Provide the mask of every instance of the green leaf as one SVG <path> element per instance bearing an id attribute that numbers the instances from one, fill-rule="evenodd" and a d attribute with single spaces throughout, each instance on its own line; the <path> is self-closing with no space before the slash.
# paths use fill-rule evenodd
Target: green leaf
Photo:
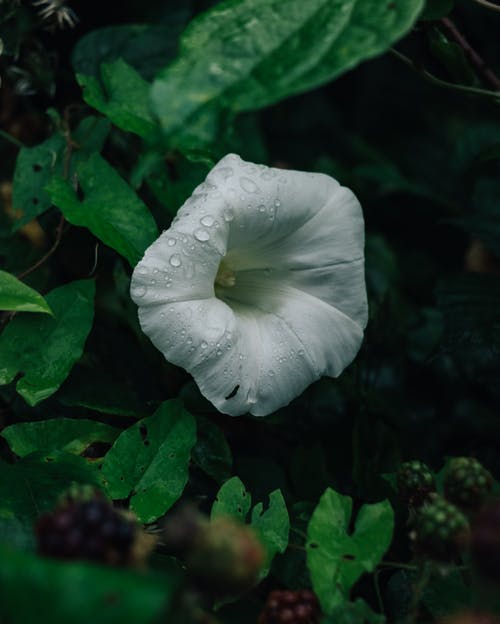
<path id="1" fill-rule="evenodd" d="M 386 618 L 382 615 L 375 613 L 363 599 L 359 598 L 352 602 L 346 602 L 334 609 L 331 615 L 322 620 L 322 624 L 385 624 Z"/>
<path id="2" fill-rule="evenodd" d="M 258 109 L 295 94 L 314 88 L 331 80 L 365 60 L 384 52 L 411 27 L 423 6 L 423 0 L 402 0 L 392 3 L 374 0 L 225 0 L 192 21 L 182 37 L 179 57 L 161 73 L 153 85 L 152 94 L 153 109 L 158 116 L 166 134 L 177 140 L 184 136 L 206 140 L 217 131 L 219 110 L 227 109 L 235 112 Z"/>
<path id="3" fill-rule="evenodd" d="M 216 498 L 211 510 L 211 519 L 222 516 L 232 516 L 244 522 L 251 506 L 251 496 L 240 479 L 236 475 L 224 483 L 217 493 Z"/>
<path id="4" fill-rule="evenodd" d="M 33 537 L 33 524 L 42 513 L 51 509 L 55 506 L 60 495 L 75 483 L 98 485 L 96 470 L 81 457 L 54 450 L 50 454 L 39 452 L 30 454 L 13 465 L 0 462 L 0 534 L 11 542 L 23 547 L 32 545 Z"/>
<path id="5" fill-rule="evenodd" d="M 93 305 L 95 286 L 93 280 L 80 280 L 52 290 L 45 298 L 53 312 L 53 317 L 45 316 L 19 315 L 11 320 L 0 336 L 0 385 L 10 383 L 18 374 L 22 375 L 16 385 L 17 392 L 31 405 L 35 405 L 53 394 L 67 377 L 74 364 L 82 355 L 85 342 L 92 325 L 94 312 Z"/>
<path id="6" fill-rule="evenodd" d="M 53 202 L 63 213 L 69 222 L 75 225 L 86 227 L 105 244 L 111 247 L 123 256 L 134 266 L 141 258 L 145 250 L 158 236 L 157 228 L 153 218 L 148 209 L 116 171 L 99 154 L 94 154 L 86 161 L 79 164 L 77 168 L 78 180 L 84 195 L 81 202 L 70 183 L 62 178 L 54 178 L 46 188 Z"/>
<path id="7" fill-rule="evenodd" d="M 83 97 L 88 104 L 109 118 L 115 125 L 124 130 L 132 132 L 144 138 L 153 138 L 157 130 L 157 125 L 150 113 L 149 98 L 150 84 L 146 81 L 130 66 L 124 60 L 120 59 L 111 63 L 102 63 L 101 70 L 102 88 L 98 79 L 92 76 L 77 74 L 77 79 L 83 90 Z"/>
<path id="8" fill-rule="evenodd" d="M 206 418 L 197 417 L 198 438 L 196 444 L 193 449 L 192 458 L 194 463 L 207 474 L 213 478 L 220 484 L 229 478 L 232 464 L 232 456 L 231 451 L 223 434 L 221 429 Z"/>
<path id="9" fill-rule="evenodd" d="M 313 586 L 325 613 L 329 614 L 347 598 L 349 591 L 364 572 L 371 572 L 381 560 L 391 541 L 394 523 L 394 514 L 388 501 L 362 506 L 357 516 L 353 533 L 349 532 L 352 510 L 352 499 L 328 488 L 323 495 L 312 516 L 308 527 L 307 560 Z"/>
<path id="10" fill-rule="evenodd" d="M 176 1 L 172 7 L 167 7 L 166 23 L 157 25 L 133 24 L 120 24 L 96 29 L 89 32 L 78 41 L 72 52 L 72 63 L 76 73 L 99 78 L 101 64 L 123 59 L 126 63 L 134 68 L 147 80 L 152 79 L 157 72 L 164 67 L 166 62 L 173 59 L 177 50 L 178 38 L 189 16 L 189 12 L 186 1 Z"/>
<path id="11" fill-rule="evenodd" d="M 120 429 L 93 420 L 65 418 L 59 418 L 51 420 L 19 423 L 3 428 L 1 434 L 7 441 L 12 451 L 17 455 L 21 457 L 38 450 L 59 450 L 75 454 L 81 454 L 91 444 L 95 442 L 112 443 L 120 433 Z"/>
<path id="12" fill-rule="evenodd" d="M 45 300 L 41 295 L 9 273 L 0 270 L 0 310 L 34 312 L 38 312 L 52 314 L 50 308 Z"/>
<path id="13" fill-rule="evenodd" d="M 39 145 L 29 148 L 25 147 L 20 150 L 17 158 L 13 184 L 13 209 L 21 212 L 14 224 L 13 229 L 17 229 L 44 212 L 52 205 L 51 199 L 44 189 L 54 175 L 65 175 L 65 168 L 69 162 L 68 177 L 72 176 L 75 170 L 75 165 L 80 161 L 85 160 L 93 152 L 101 150 L 108 133 L 110 125 L 107 120 L 94 117 L 87 117 L 80 124 L 72 136 L 73 145 L 70 160 L 66 163 L 67 143 L 62 134 L 57 133 Z"/>
<path id="14" fill-rule="evenodd" d="M 191 450 L 196 440 L 196 424 L 192 415 L 184 409 L 181 402 L 177 400 L 171 400 L 163 403 L 152 416 L 142 419 L 122 433 L 105 457 L 102 469 L 102 475 L 109 494 L 113 499 L 123 499 L 131 495 L 130 506 L 141 522 L 152 522 L 167 511 L 180 497 L 187 482 Z"/>
<path id="15" fill-rule="evenodd" d="M 251 523 L 252 527 L 256 529 L 262 541 L 266 548 L 267 555 L 266 564 L 259 577 L 264 578 L 269 572 L 271 563 L 277 553 L 284 553 L 288 545 L 289 538 L 290 524 L 289 516 L 283 496 L 280 490 L 274 490 L 269 497 L 269 506 L 264 512 L 262 503 L 258 503 L 253 509 Z"/>
<path id="16" fill-rule="evenodd" d="M 16 552 L 4 545 L 0 545 L 0 599 L 2 615 L 12 624 L 25 624 L 29 622 L 49 622 L 53 624 L 90 624 L 116 624 L 152 624 L 163 620 L 178 590 L 180 575 L 172 571 L 153 574 L 119 569 L 82 562 L 63 562 L 42 558 L 29 553 Z"/>

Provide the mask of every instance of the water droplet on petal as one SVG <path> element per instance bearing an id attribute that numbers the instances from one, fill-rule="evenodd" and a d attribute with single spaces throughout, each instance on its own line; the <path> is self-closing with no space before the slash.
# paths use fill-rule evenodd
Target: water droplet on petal
<path id="1" fill-rule="evenodd" d="M 172 238 L 169 238 L 167 241 L 168 246 L 172 246 L 171 247 L 176 245 L 176 239 Z"/>
<path id="2" fill-rule="evenodd" d="M 280 207 L 281 205 L 281 201 L 278 199 L 276 199 L 274 203 L 274 204 L 276 207 Z"/>
<path id="3" fill-rule="evenodd" d="M 140 275 L 141 274 L 144 275 L 148 273 L 148 271 L 146 267 L 139 267 L 138 271 Z"/>
<path id="4" fill-rule="evenodd" d="M 203 341 L 202 341 L 200 345 L 201 347 L 201 349 L 205 350 L 208 346 L 207 342 Z"/>
<path id="5" fill-rule="evenodd" d="M 202 217 L 200 221 L 201 224 L 207 227 L 211 227 L 214 223 L 214 219 L 211 216 L 207 215 L 207 216 Z"/>
<path id="6" fill-rule="evenodd" d="M 205 242 L 209 240 L 210 238 L 210 234 L 205 229 L 201 228 L 200 228 L 196 230 L 195 229 L 194 236 L 197 240 L 201 242 Z"/>
<path id="7" fill-rule="evenodd" d="M 170 265 L 174 267 L 178 267 L 181 266 L 182 262 L 181 258 L 178 254 L 174 254 L 170 257 L 169 261 Z"/>
<path id="8" fill-rule="evenodd" d="M 263 213 L 266 210 L 265 205 L 261 204 L 258 208 L 259 212 Z"/>
<path id="9" fill-rule="evenodd" d="M 140 298 L 144 297 L 147 291 L 147 287 L 143 285 L 137 285 L 139 286 L 135 286 L 132 290 L 132 295 L 137 298 Z"/>
<path id="10" fill-rule="evenodd" d="M 224 210 L 223 217 L 224 215 L 224 220 L 227 222 L 231 222 L 234 218 L 234 214 L 233 210 L 229 208 L 229 209 Z"/>
<path id="11" fill-rule="evenodd" d="M 259 190 L 257 185 L 256 185 L 254 181 L 249 178 L 243 176 L 240 180 L 240 185 L 242 189 L 248 193 L 255 193 Z"/>

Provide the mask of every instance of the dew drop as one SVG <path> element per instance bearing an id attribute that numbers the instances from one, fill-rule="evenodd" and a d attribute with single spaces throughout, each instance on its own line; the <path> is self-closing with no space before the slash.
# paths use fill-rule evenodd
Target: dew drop
<path id="1" fill-rule="evenodd" d="M 202 341 L 200 345 L 201 347 L 201 349 L 205 350 L 208 346 L 207 342 L 203 341 Z"/>
<path id="2" fill-rule="evenodd" d="M 169 238 L 167 241 L 168 246 L 172 247 L 176 245 L 176 239 L 172 238 Z"/>
<path id="3" fill-rule="evenodd" d="M 201 242 L 205 242 L 209 240 L 210 236 L 210 235 L 205 229 L 201 228 L 200 228 L 196 230 L 195 229 L 194 236 L 197 240 Z"/>
<path id="4" fill-rule="evenodd" d="M 211 227 L 214 223 L 214 219 L 211 216 L 207 215 L 207 216 L 202 217 L 200 221 L 201 224 L 207 227 Z"/>
<path id="5" fill-rule="evenodd" d="M 181 258 L 178 254 L 174 254 L 170 257 L 169 261 L 170 265 L 174 267 L 178 267 L 181 266 L 182 262 Z"/>
<path id="6" fill-rule="evenodd" d="M 159 271 L 158 268 L 155 268 L 153 271 L 154 274 L 158 274 Z"/>
<path id="7" fill-rule="evenodd" d="M 265 205 L 261 204 L 258 208 L 259 212 L 263 213 L 266 210 Z"/>
<path id="8" fill-rule="evenodd" d="M 148 273 L 148 272 L 147 268 L 143 267 L 140 267 L 139 270 L 139 274 L 144 275 Z"/>
<path id="9" fill-rule="evenodd" d="M 223 217 L 224 215 L 224 220 L 227 222 L 229 222 L 233 221 L 234 217 L 234 213 L 232 209 L 229 208 L 229 209 L 224 210 Z"/>
<path id="10" fill-rule="evenodd" d="M 133 288 L 132 293 L 134 297 L 140 298 L 144 297 L 147 291 L 147 287 L 143 285 L 140 285 Z"/>
<path id="11" fill-rule="evenodd" d="M 155 285 L 156 284 L 156 280 L 152 279 L 150 281 L 151 285 Z"/>
<path id="12" fill-rule="evenodd" d="M 246 177 L 242 177 L 240 180 L 240 185 L 242 189 L 248 193 L 255 193 L 259 190 L 257 185 L 251 179 Z"/>
<path id="13" fill-rule="evenodd" d="M 281 206 L 281 201 L 278 199 L 277 198 L 274 202 L 274 204 L 277 208 Z"/>

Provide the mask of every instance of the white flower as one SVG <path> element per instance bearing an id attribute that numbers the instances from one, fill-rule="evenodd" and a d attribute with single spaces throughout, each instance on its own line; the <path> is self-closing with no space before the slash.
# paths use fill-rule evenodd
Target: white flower
<path id="1" fill-rule="evenodd" d="M 181 208 L 171 226 L 148 249 L 132 275 L 131 294 L 139 309 L 139 318 L 143 330 L 168 361 L 183 367 L 192 374 L 202 393 L 219 411 L 232 415 L 251 414 L 264 416 L 287 404 L 310 384 L 324 375 L 335 377 L 353 360 L 360 346 L 367 319 L 367 306 L 364 273 L 364 226 L 361 208 L 354 194 L 327 175 L 276 169 L 245 162 L 235 155 L 227 155 L 214 167 Z"/>

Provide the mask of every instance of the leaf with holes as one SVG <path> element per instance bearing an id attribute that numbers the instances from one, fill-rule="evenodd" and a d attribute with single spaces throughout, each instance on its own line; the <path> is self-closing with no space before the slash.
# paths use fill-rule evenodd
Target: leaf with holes
<path id="1" fill-rule="evenodd" d="M 96 153 L 86 161 L 79 164 L 76 169 L 84 200 L 80 200 L 72 185 L 61 177 L 54 178 L 47 187 L 47 191 L 55 205 L 61 210 L 69 222 L 75 225 L 86 227 L 105 244 L 114 249 L 123 256 L 134 266 L 141 258 L 145 250 L 156 238 L 158 233 L 154 219 L 145 205 L 111 165 Z"/>
<path id="2" fill-rule="evenodd" d="M 211 511 L 211 519 L 221 516 L 232 516 L 244 522 L 251 506 L 251 496 L 240 479 L 236 475 L 224 483 L 217 493 L 216 498 Z"/>
<path id="3" fill-rule="evenodd" d="M 9 273 L 0 270 L 0 310 L 4 311 L 29 312 L 38 312 L 51 314 L 50 308 L 45 300 L 41 295 Z"/>
<path id="4" fill-rule="evenodd" d="M 112 443 L 120 433 L 120 429 L 107 424 L 87 419 L 65 418 L 57 418 L 52 420 L 17 423 L 8 426 L 3 429 L 1 434 L 7 441 L 12 451 L 17 455 L 21 457 L 38 450 L 59 450 L 75 454 L 81 454 L 90 444 L 97 442 Z"/>
<path id="5" fill-rule="evenodd" d="M 44 512 L 50 510 L 55 506 L 59 497 L 74 483 L 98 485 L 96 469 L 80 457 L 59 451 L 53 451 L 49 453 L 35 452 L 12 465 L 0 462 L 0 532 L 5 540 L 22 547 L 33 545 L 33 522 Z"/>
<path id="6" fill-rule="evenodd" d="M 276 554 L 285 552 L 288 545 L 289 538 L 290 524 L 289 516 L 283 496 L 280 490 L 275 490 L 269 496 L 269 506 L 265 511 L 262 503 L 258 503 L 252 510 L 251 523 L 252 527 L 256 530 L 266 548 L 267 557 L 265 565 L 261 572 L 260 577 L 264 578 L 269 572 L 272 561 Z"/>
<path id="7" fill-rule="evenodd" d="M 11 320 L 0 336 L 0 385 L 9 384 L 18 374 L 22 375 L 16 385 L 17 392 L 31 405 L 35 405 L 53 394 L 65 380 L 74 364 L 82 355 L 85 342 L 93 323 L 95 286 L 93 280 L 82 280 L 73 282 L 55 289 L 47 294 L 46 299 L 53 312 L 53 317 L 35 315 L 19 315 Z"/>
<path id="8" fill-rule="evenodd" d="M 177 400 L 170 400 L 163 403 L 152 416 L 140 420 L 121 434 L 105 457 L 102 469 L 104 484 L 110 496 L 115 499 L 123 499 L 131 496 L 130 506 L 141 522 L 150 523 L 166 512 L 180 498 L 188 479 L 188 471 L 191 451 L 196 441 L 196 424 L 192 415 L 184 409 L 182 403 Z"/>
<path id="9" fill-rule="evenodd" d="M 191 22 L 181 38 L 180 54 L 177 59 L 160 74 L 152 88 L 152 104 L 165 132 L 175 142 L 189 142 L 214 139 L 220 110 L 245 111 L 261 108 L 298 93 L 314 88 L 331 80 L 365 60 L 381 54 L 410 29 L 424 5 L 424 0 L 307 0 L 227 0 L 217 4 Z"/>
<path id="10" fill-rule="evenodd" d="M 39 145 L 32 147 L 23 147 L 18 154 L 13 182 L 13 194 L 12 201 L 15 217 L 13 227 L 14 231 L 51 207 L 53 201 L 44 189 L 54 175 L 65 175 L 70 177 L 74 174 L 76 164 L 88 158 L 91 153 L 101 150 L 110 128 L 109 122 L 105 119 L 99 119 L 95 117 L 87 117 L 80 124 L 73 134 L 71 159 L 67 150 L 67 143 L 62 134 L 56 133 Z"/>
<path id="11" fill-rule="evenodd" d="M 347 599 L 349 591 L 364 572 L 371 572 L 381 560 L 391 541 L 394 524 L 394 513 L 388 501 L 363 505 L 357 516 L 352 533 L 348 532 L 352 513 L 352 499 L 328 488 L 321 498 L 309 522 L 307 536 L 307 563 L 311 576 L 313 588 L 320 600 L 323 610 L 327 614 L 331 614 L 335 608 Z"/>

